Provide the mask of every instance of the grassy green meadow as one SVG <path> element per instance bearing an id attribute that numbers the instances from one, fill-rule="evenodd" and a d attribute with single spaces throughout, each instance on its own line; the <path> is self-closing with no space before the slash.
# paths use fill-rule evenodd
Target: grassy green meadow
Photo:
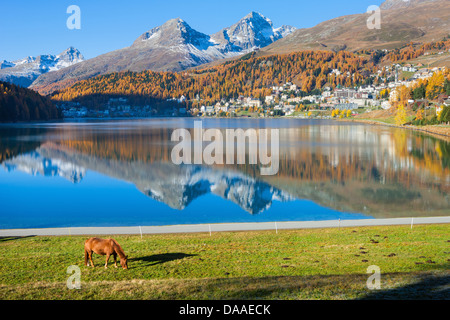
<path id="1" fill-rule="evenodd" d="M 297 299 L 428 298 L 449 299 L 450 225 L 417 225 L 412 229 L 408 226 L 363 227 L 359 228 L 290 230 L 278 231 L 259 231 L 191 234 L 149 235 L 110 236 L 117 240 L 129 257 L 128 270 L 114 267 L 111 256 L 109 268 L 104 268 L 105 257 L 94 255 L 95 268 L 84 266 L 84 242 L 88 236 L 77 236 L 0 238 L 0 299 Z M 378 266 L 381 271 L 381 290 L 369 290 L 366 285 L 368 277 L 367 268 L 372 265 Z M 78 265 L 81 271 L 81 289 L 67 289 L 66 282 L 70 275 L 66 269 L 71 265 Z"/>

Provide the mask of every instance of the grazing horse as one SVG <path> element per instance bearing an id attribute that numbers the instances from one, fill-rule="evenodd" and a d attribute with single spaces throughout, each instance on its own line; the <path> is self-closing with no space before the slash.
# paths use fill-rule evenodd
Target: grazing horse
<path id="1" fill-rule="evenodd" d="M 114 258 L 114 264 L 117 269 L 117 254 L 120 258 L 120 263 L 123 269 L 128 269 L 127 262 L 128 255 L 127 257 L 119 244 L 113 239 L 102 239 L 93 237 L 85 241 L 84 252 L 85 250 L 85 265 L 89 266 L 89 259 L 94 268 L 94 264 L 92 260 L 92 253 L 94 252 L 100 255 L 106 255 L 106 259 L 105 268 L 107 268 L 109 258 L 112 254 Z"/>

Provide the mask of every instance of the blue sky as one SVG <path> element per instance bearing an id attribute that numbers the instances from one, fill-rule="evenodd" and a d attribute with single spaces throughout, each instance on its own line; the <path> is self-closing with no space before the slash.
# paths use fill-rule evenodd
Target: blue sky
<path id="1" fill-rule="evenodd" d="M 57 54 L 71 46 L 77 47 L 86 58 L 92 58 L 100 54 L 128 46 L 141 34 L 173 18 L 182 18 L 194 29 L 207 34 L 211 34 L 231 25 L 253 10 L 259 12 L 272 20 L 276 28 L 284 24 L 294 26 L 298 28 L 311 27 L 323 21 L 343 15 L 365 12 L 370 5 L 380 5 L 384 0 L 319 0 L 315 1 L 307 0 L 225 0 L 221 1 L 193 0 L 133 0 L 129 1 L 83 0 L 55 0 L 33 1 L 16 0 L 14 1 L 2 1 L 0 8 L 0 60 L 14 60 L 28 56 L 36 56 L 42 54 Z M 81 30 L 69 30 L 66 26 L 66 22 L 70 15 L 66 13 L 67 7 L 74 4 L 81 8 Z"/>

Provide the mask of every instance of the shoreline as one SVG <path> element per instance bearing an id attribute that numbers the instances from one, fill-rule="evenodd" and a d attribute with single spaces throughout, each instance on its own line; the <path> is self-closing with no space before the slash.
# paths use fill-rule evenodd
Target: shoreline
<path id="1" fill-rule="evenodd" d="M 407 125 L 401 126 L 384 122 L 376 119 L 364 119 L 352 118 L 340 119 L 326 118 L 328 119 L 315 118 L 307 119 L 309 118 L 286 117 L 270 117 L 266 118 L 254 117 L 237 117 L 233 118 L 225 117 L 206 117 L 199 120 L 208 119 L 237 119 L 261 119 L 265 120 L 270 119 L 293 119 L 316 120 L 332 120 L 342 122 L 353 122 L 362 123 L 370 125 L 380 125 L 423 132 L 431 135 L 435 135 L 440 138 L 450 138 L 450 128 L 439 127 L 438 125 L 428 125 L 420 127 L 418 126 Z M 160 117 L 121 117 L 99 118 L 67 118 L 54 120 L 42 121 L 5 122 L 0 122 L 0 125 L 10 125 L 37 124 L 44 123 L 42 124 L 62 123 L 100 121 L 129 120 L 167 119 L 181 119 L 185 118 L 194 119 L 198 119 L 195 117 L 176 117 L 162 116 Z M 442 128 L 442 130 L 438 129 Z"/>
<path id="2" fill-rule="evenodd" d="M 415 131 L 419 131 L 425 133 L 435 136 L 438 138 L 445 138 L 450 139 L 450 128 L 446 130 L 439 130 L 440 127 L 436 126 L 429 125 L 421 127 L 415 126 L 410 125 L 400 126 L 393 124 L 387 123 L 377 120 L 362 119 L 354 118 L 345 119 L 345 121 L 357 122 L 372 125 L 381 125 L 398 128 L 411 130 Z M 339 118 L 338 121 L 342 121 Z"/>
<path id="3" fill-rule="evenodd" d="M 194 233 L 213 233 L 222 232 L 257 231 L 268 231 L 272 230 L 278 233 L 278 230 L 313 229 L 330 228 L 365 227 L 378 226 L 387 226 L 402 225 L 414 227 L 414 225 L 433 224 L 450 224 L 450 216 L 443 217 L 423 217 L 401 218 L 373 219 L 347 220 L 307 221 L 275 222 L 239 223 L 194 224 L 159 226 L 134 226 L 112 227 L 80 227 L 48 228 L 12 229 L 0 229 L 0 237 L 16 237 L 39 236 L 66 236 L 97 235 L 132 235 L 165 234 Z"/>

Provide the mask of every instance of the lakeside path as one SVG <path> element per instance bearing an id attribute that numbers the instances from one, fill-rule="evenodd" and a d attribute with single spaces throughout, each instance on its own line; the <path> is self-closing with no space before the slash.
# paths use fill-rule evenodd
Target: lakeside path
<path id="1" fill-rule="evenodd" d="M 403 218 L 379 219 L 343 220 L 315 221 L 281 222 L 241 223 L 201 224 L 189 225 L 153 226 L 104 227 L 84 227 L 62 228 L 22 229 L 0 229 L 0 237 L 44 236 L 91 235 L 113 235 L 144 234 L 165 234 L 188 233 L 208 233 L 221 232 L 244 231 L 273 230 L 277 232 L 281 230 L 322 228 L 336 228 L 357 227 L 378 226 L 401 225 L 411 225 L 412 229 L 414 225 L 427 224 L 445 224 L 450 223 L 450 215 L 443 217 L 425 217 Z"/>
<path id="2" fill-rule="evenodd" d="M 393 127 L 398 128 L 408 129 L 416 131 L 420 131 L 429 134 L 438 138 L 443 139 L 450 142 L 450 126 L 436 125 L 417 126 L 409 125 L 400 126 L 373 119 L 365 119 L 351 118 L 349 119 L 338 119 L 338 121 L 347 121 L 364 123 L 372 125 L 381 125 Z"/>

